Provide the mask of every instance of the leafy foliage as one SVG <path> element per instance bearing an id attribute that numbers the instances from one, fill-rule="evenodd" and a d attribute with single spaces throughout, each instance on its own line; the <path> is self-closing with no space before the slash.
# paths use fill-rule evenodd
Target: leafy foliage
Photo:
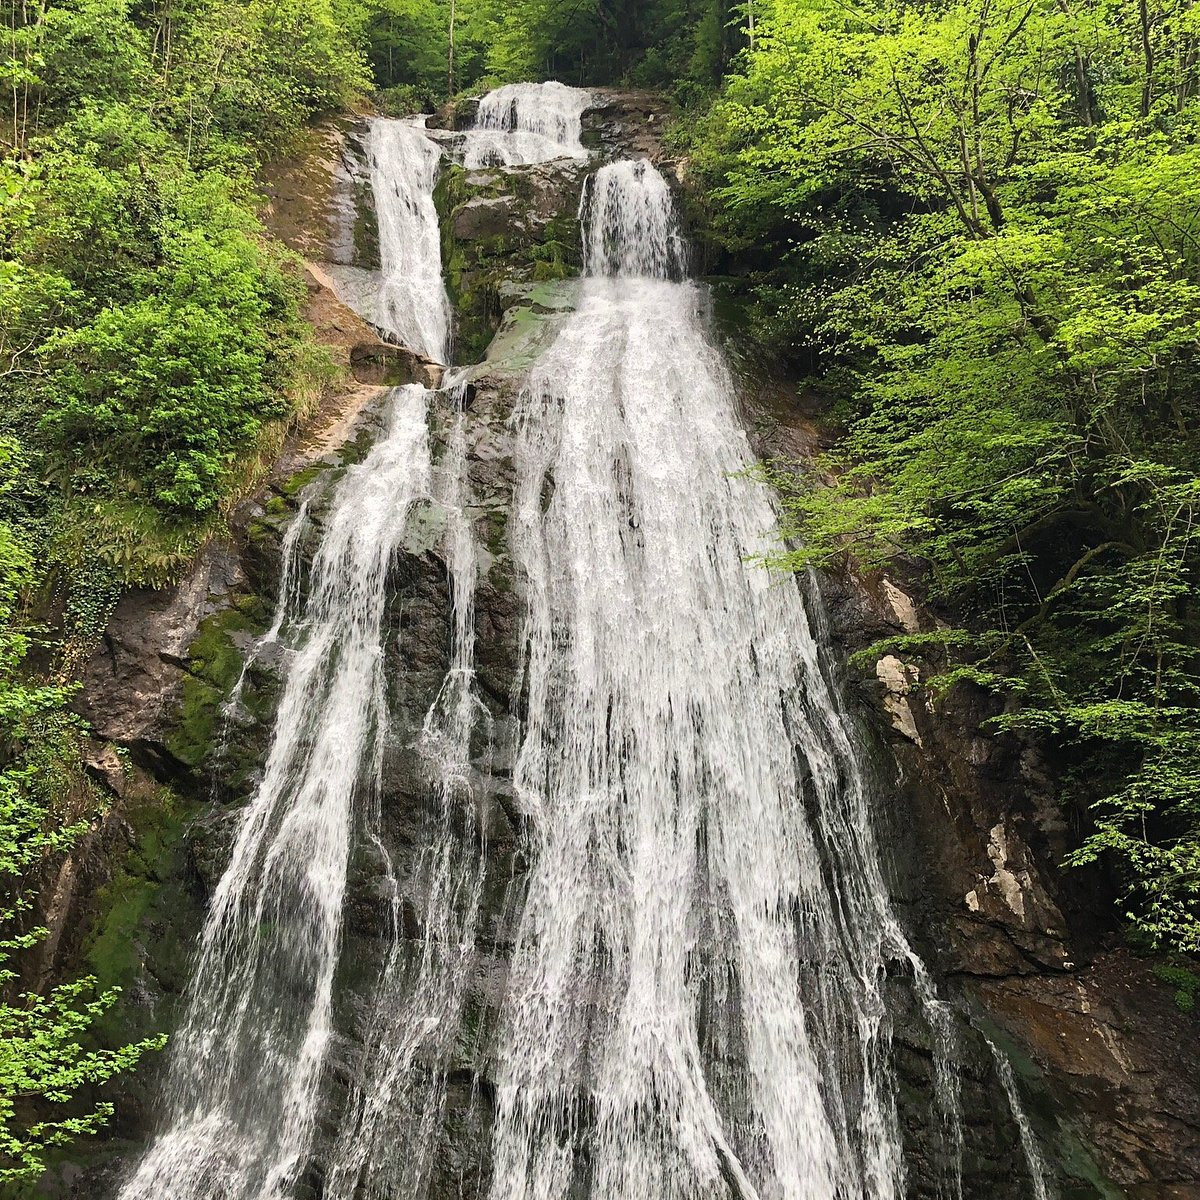
<path id="1" fill-rule="evenodd" d="M 47 854 L 63 851 L 80 831 L 86 807 L 74 805 L 78 812 L 64 811 L 77 790 L 69 767 L 78 734 L 75 721 L 62 710 L 69 688 L 27 681 L 23 667 L 30 645 L 30 634 L 11 632 L 12 609 L 34 572 L 31 553 L 11 524 L 0 521 L 0 888 L 0 920 L 12 929 L 28 907 L 25 882 Z M 45 996 L 29 991 L 0 1004 L 0 1184 L 33 1178 L 42 1172 L 46 1150 L 100 1127 L 113 1110 L 103 1102 L 82 1109 L 70 1103 L 81 1089 L 93 1087 L 135 1064 L 146 1051 L 162 1047 L 161 1038 L 109 1050 L 87 1050 L 83 1044 L 91 1024 L 118 999 L 116 990 L 98 991 L 94 980 L 84 979 L 57 987 Z M 28 930 L 0 938 L 0 985 L 10 991 L 20 977 L 8 964 L 13 954 L 35 944 L 43 931 Z M 0 441 L 0 482 L 0 493 L 10 487 L 21 453 L 12 441 Z"/>
<path id="2" fill-rule="evenodd" d="M 1168 964 L 1159 964 L 1154 969 L 1154 974 L 1161 982 L 1175 989 L 1175 1002 L 1180 1011 L 1190 1013 L 1195 1010 L 1197 993 L 1200 989 L 1200 975 L 1184 967 Z"/>
<path id="3" fill-rule="evenodd" d="M 81 1044 L 91 1026 L 118 998 L 115 989 L 97 994 L 94 980 L 86 979 L 57 987 L 47 995 L 25 994 L 17 1004 L 0 1005 L 0 1034 L 4 1048 L 0 1053 L 0 1184 L 36 1178 L 44 1170 L 46 1151 L 99 1129 L 113 1113 L 112 1105 L 102 1101 L 85 1112 L 39 1119 L 25 1126 L 18 1118 L 18 1105 L 37 1099 L 54 1106 L 67 1106 L 82 1089 L 100 1085 L 116 1074 L 134 1067 L 145 1052 L 163 1048 L 164 1038 L 151 1039 L 115 1050 L 85 1051 Z"/>
<path id="4" fill-rule="evenodd" d="M 369 57 L 377 82 L 385 88 L 403 88 L 407 97 L 425 102 L 492 83 L 553 78 L 576 84 L 610 84 L 620 81 L 670 88 L 685 102 L 699 104 L 712 93 L 733 56 L 744 43 L 742 27 L 747 6 L 730 0 L 381 0 L 368 22 Z"/>
<path id="5" fill-rule="evenodd" d="M 740 8 L 723 0 L 589 0 L 582 4 L 569 0 L 519 0 L 505 7 L 503 20 L 498 22 L 488 56 L 489 69 L 502 78 L 529 78 L 559 76 L 578 82 L 610 82 L 626 74 L 639 83 L 714 86 L 739 40 Z"/>
<path id="6" fill-rule="evenodd" d="M 364 52 L 372 6 L 352 0 L 201 0 L 143 5 L 120 0 L 47 0 L 5 6 L 6 52 L 0 65 L 6 107 L 0 115 L 0 888 L 0 989 L 0 1183 L 36 1177 L 49 1149 L 97 1128 L 112 1110 L 93 1091 L 159 1041 L 103 1050 L 88 1031 L 117 998 L 86 978 L 40 993 L 29 990 L 19 955 L 36 944 L 43 931 L 28 928 L 37 878 L 103 808 L 80 769 L 81 726 L 66 710 L 74 676 L 92 651 L 123 585 L 160 586 L 180 576 L 246 479 L 249 467 L 326 373 L 300 315 L 301 281 L 289 256 L 265 237 L 256 216 L 255 172 L 262 158 L 283 149 L 313 115 L 345 106 L 369 81 Z M 54 613 L 53 627 L 39 628 L 38 614 Z"/>
<path id="7" fill-rule="evenodd" d="M 1089 813 L 1090 831 L 1070 861 L 1112 865 L 1129 922 L 1156 945 L 1200 951 L 1200 675 L 1197 671 L 1200 366 L 1200 171 L 1196 9 L 1185 0 L 1084 2 L 953 0 L 921 6 L 889 0 L 851 8 L 827 0 L 775 0 L 762 15 L 755 44 L 696 138 L 695 158 L 709 193 L 714 233 L 752 272 L 759 337 L 817 371 L 836 400 L 846 436 L 826 464 L 837 480 L 827 491 L 779 470 L 800 551 L 779 556 L 796 567 L 851 551 L 874 566 L 899 553 L 917 562 L 962 633 L 941 657 L 950 674 L 1009 694 L 1002 726 L 1045 739 L 1063 765 L 1063 798 Z"/>

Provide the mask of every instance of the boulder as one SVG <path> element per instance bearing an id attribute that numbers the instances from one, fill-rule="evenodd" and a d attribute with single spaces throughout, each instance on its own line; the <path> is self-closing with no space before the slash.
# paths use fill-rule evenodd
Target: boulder
<path id="1" fill-rule="evenodd" d="M 452 227 L 455 238 L 464 241 L 478 241 L 486 239 L 497 239 L 511 236 L 517 212 L 516 199 L 510 196 L 496 197 L 479 197 L 469 200 L 457 209 L 454 215 Z"/>
<path id="2" fill-rule="evenodd" d="M 161 591 L 135 589 L 125 593 L 113 614 L 100 647 L 84 669 L 82 686 L 74 707 L 88 721 L 96 738 L 148 754 L 159 764 L 170 755 L 166 745 L 187 672 L 188 651 L 199 626 L 240 583 L 240 564 L 228 548 L 214 544 L 204 551 L 191 571 L 178 585 Z"/>
<path id="3" fill-rule="evenodd" d="M 350 365 L 354 378 L 361 383 L 390 387 L 412 384 L 416 384 L 433 389 L 440 385 L 444 369 L 441 365 L 405 347 L 376 342 L 355 346 L 350 353 Z"/>
<path id="4" fill-rule="evenodd" d="M 433 113 L 427 120 L 427 127 L 432 130 L 462 131 L 472 128 L 475 122 L 481 99 L 477 97 L 464 97 L 449 101 Z"/>

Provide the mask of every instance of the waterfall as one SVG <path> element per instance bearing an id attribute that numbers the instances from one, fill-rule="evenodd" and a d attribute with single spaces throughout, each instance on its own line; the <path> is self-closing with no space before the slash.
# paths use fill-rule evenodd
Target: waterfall
<path id="1" fill-rule="evenodd" d="M 304 604 L 297 603 L 295 554 L 306 509 L 285 540 L 285 563 L 276 618 L 267 637 L 291 648 L 262 784 L 240 820 L 231 861 L 211 900 L 181 1025 L 172 1042 L 161 1131 L 120 1193 L 121 1200 L 280 1200 L 291 1195 L 311 1153 L 320 1112 L 321 1084 L 332 1034 L 334 972 L 339 958 L 350 846 L 354 827 L 377 809 L 383 742 L 388 722 L 384 670 L 389 569 L 415 504 L 432 499 L 432 467 L 428 424 L 429 392 L 411 385 L 391 393 L 385 431 L 363 462 L 345 471 L 324 517 Z M 386 281 L 385 319 L 391 332 L 435 358 L 446 352 L 449 310 L 440 270 L 440 242 L 431 197 L 438 155 L 416 125 L 381 120 L 371 130 Z"/>
<path id="2" fill-rule="evenodd" d="M 1032 1189 L 1032 1200 L 1056 1200 L 1056 1192 L 1053 1186 L 1052 1177 L 1029 1118 L 1021 1101 L 1013 1068 L 1008 1058 L 991 1038 L 984 1037 L 990 1050 L 1018 1132 L 1022 1150 Z"/>
<path id="3" fill-rule="evenodd" d="M 321 1074 L 331 1034 L 333 976 L 338 956 L 354 804 L 378 787 L 376 747 L 386 721 L 382 653 L 388 569 L 412 504 L 429 494 L 430 458 L 424 388 L 410 387 L 396 392 L 388 430 L 365 460 L 340 482 L 311 571 L 308 599 L 292 633 L 295 642 L 261 787 L 242 818 L 232 860 L 212 899 L 181 1029 L 174 1037 L 166 1097 L 169 1119 L 122 1194 L 123 1200 L 268 1199 L 288 1196 L 310 1148 L 317 1117 Z"/>
<path id="4" fill-rule="evenodd" d="M 585 269 L 588 275 L 653 279 L 680 279 L 687 272 L 687 249 L 678 227 L 669 186 L 660 173 L 646 160 L 614 162 L 589 180 L 582 207 Z"/>
<path id="5" fill-rule="evenodd" d="M 524 83 L 505 86 L 490 93 L 481 100 L 473 129 L 466 134 L 465 165 L 469 168 L 528 165 L 560 158 L 586 159 L 588 155 L 581 142 L 582 113 L 591 105 L 591 95 L 588 91 L 567 87 L 555 81 L 539 84 Z"/>
<path id="6" fill-rule="evenodd" d="M 447 361 L 451 311 L 442 273 L 440 225 L 432 197 L 441 159 L 439 148 L 425 135 L 421 123 L 379 118 L 372 123 L 369 140 L 373 190 L 379 227 L 382 278 L 376 303 L 375 323 L 392 335 L 396 341 L 442 364 Z"/>
<path id="7" fill-rule="evenodd" d="M 453 646 L 449 672 L 424 724 L 420 745 L 434 784 L 434 807 L 428 817 L 413 889 L 423 899 L 420 941 L 406 944 L 401 932 L 400 891 L 385 848 L 377 841 L 380 856 L 387 864 L 392 893 L 392 946 L 378 986 L 360 1073 L 327 1171 L 325 1200 L 384 1200 L 424 1196 L 433 1166 L 444 1111 L 446 1080 L 460 1025 L 474 951 L 482 893 L 485 846 L 480 845 L 471 764 L 472 737 L 491 720 L 475 689 L 475 599 L 479 553 L 467 510 L 464 387 L 447 389 L 456 401 L 456 415 L 437 493 L 448 517 L 445 548 L 453 601 Z"/>
<path id="8" fill-rule="evenodd" d="M 589 180 L 580 206 L 586 274 L 577 308 L 531 373 L 513 420 L 518 478 L 509 534 L 526 606 L 522 637 L 523 733 L 512 776 L 525 839 L 516 940 L 492 1055 L 491 1200 L 899 1200 L 907 1193 L 884 986 L 909 986 L 930 1026 L 949 1172 L 932 1185 L 961 1200 L 961 1135 L 950 1015 L 889 907 L 854 728 L 821 657 L 829 636 L 803 582 L 759 565 L 776 540 L 777 514 L 737 415 L 733 378 L 705 331 L 703 290 L 687 279 L 688 255 L 667 182 L 647 160 L 606 165 Z M 180 1030 L 173 1039 L 161 1130 L 119 1195 L 124 1200 L 297 1200 L 310 1164 L 325 1200 L 422 1200 L 437 1176 L 481 936 L 487 846 L 479 802 L 492 718 L 475 685 L 476 596 L 482 561 L 468 476 L 469 414 L 463 373 L 450 372 L 441 458 L 429 434 L 432 393 L 414 385 L 389 395 L 384 433 L 364 461 L 343 473 L 323 513 L 304 508 L 285 538 L 283 581 L 268 644 L 287 655 L 283 691 L 261 786 L 240 820 L 230 865 L 212 899 Z M 384 664 L 389 570 L 419 504 L 440 527 L 453 609 L 449 667 L 416 740 L 428 791 L 411 862 L 384 838 L 380 798 L 389 718 Z M 440 156 L 416 123 L 378 120 L 371 127 L 372 167 L 385 281 L 376 318 L 391 335 L 439 360 L 447 355 L 449 316 L 432 195 Z M 390 934 L 360 1013 L 344 1099 L 325 1104 L 350 857 L 355 838 L 367 840 L 384 885 Z M 466 157 L 507 164 L 580 156 L 580 119 L 590 97 L 558 85 L 519 85 L 486 97 Z M 301 543 L 320 537 L 304 588 Z"/>
<path id="9" fill-rule="evenodd" d="M 777 517 L 766 489 L 746 473 L 755 460 L 736 416 L 732 379 L 704 332 L 698 287 L 674 280 L 683 262 L 670 191 L 650 162 L 601 168 L 582 206 L 588 273 L 578 311 L 532 373 L 520 412 L 514 551 L 527 579 L 527 725 L 514 780 L 529 829 L 531 870 L 498 1045 L 493 1200 L 551 1200 L 584 1194 L 605 1200 L 753 1200 L 895 1200 L 905 1189 L 882 987 L 890 961 L 916 979 L 931 1014 L 938 1010 L 926 974 L 889 908 L 851 724 L 821 666 L 816 635 L 799 584 L 753 564 L 772 542 Z"/>

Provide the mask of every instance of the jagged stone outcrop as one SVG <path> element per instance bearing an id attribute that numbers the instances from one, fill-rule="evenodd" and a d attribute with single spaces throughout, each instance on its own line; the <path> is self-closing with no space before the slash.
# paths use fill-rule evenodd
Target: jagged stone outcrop
<path id="1" fill-rule="evenodd" d="M 343 115 L 317 124 L 302 137 L 296 152 L 270 163 L 263 172 L 263 187 L 268 203 L 264 216 L 271 233 L 306 260 L 367 270 L 380 268 L 378 228 L 370 177 L 367 122 L 360 118 Z"/>
<path id="2" fill-rule="evenodd" d="M 353 375 L 357 381 L 378 386 L 393 387 L 409 384 L 417 384 L 430 388 L 439 387 L 444 372 L 441 365 L 404 347 L 380 343 L 357 344 L 350 352 L 350 364 Z"/>
<path id="3" fill-rule="evenodd" d="M 607 158 L 628 157 L 647 157 L 657 162 L 664 160 L 663 140 L 674 112 L 670 103 L 660 94 L 648 91 L 611 88 L 597 88 L 593 90 L 594 103 L 584 114 L 583 142 Z"/>
<path id="4" fill-rule="evenodd" d="M 461 131 L 469 129 L 474 125 L 480 104 L 480 97 L 461 97 L 447 103 L 429 117 L 427 124 L 431 130 Z"/>
<path id="5" fill-rule="evenodd" d="M 84 669 L 82 690 L 75 706 L 100 741 L 121 746 L 132 752 L 141 766 L 167 775 L 190 764 L 191 754 L 176 738 L 177 712 L 189 674 L 189 653 L 201 621 L 219 611 L 238 583 L 242 572 L 236 559 L 222 546 L 209 546 L 180 585 L 161 591 L 138 589 L 124 594 L 109 622 L 98 651 Z M 201 742 L 207 740 L 208 730 L 199 734 Z"/>

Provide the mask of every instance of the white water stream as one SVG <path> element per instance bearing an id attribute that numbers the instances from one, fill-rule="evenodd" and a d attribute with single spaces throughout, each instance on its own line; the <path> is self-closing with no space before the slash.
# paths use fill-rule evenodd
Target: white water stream
<path id="1" fill-rule="evenodd" d="M 506 86 L 490 93 L 482 99 L 473 129 L 466 134 L 465 165 L 470 168 L 529 165 L 561 158 L 586 159 L 588 155 L 581 142 L 581 122 L 583 113 L 591 103 L 590 93 L 554 82 L 538 84 L 525 83 Z"/>
<path id="2" fill-rule="evenodd" d="M 1018 1132 L 1031 1186 L 1031 1200 L 1057 1200 L 1057 1191 L 1030 1119 L 1021 1101 L 1014 1071 L 1008 1058 L 991 1038 L 985 1038 L 990 1050 Z"/>
<path id="3" fill-rule="evenodd" d="M 331 1035 L 333 978 L 340 946 L 348 855 L 355 808 L 378 787 L 378 745 L 386 720 L 382 650 L 389 564 L 413 503 L 430 494 L 430 463 L 424 388 L 409 387 L 395 394 L 388 430 L 361 465 L 349 469 L 338 488 L 311 572 L 308 601 L 290 637 L 294 644 L 262 785 L 241 820 L 232 860 L 212 899 L 182 1027 L 173 1038 L 166 1100 L 170 1117 L 122 1194 L 123 1200 L 269 1200 L 289 1196 L 310 1150 L 318 1113 L 321 1076 Z"/>
<path id="4" fill-rule="evenodd" d="M 405 890 L 421 896 L 421 939 L 408 943 L 402 933 L 401 891 L 381 841 L 377 847 L 388 865 L 393 898 L 392 945 L 376 992 L 360 1069 L 327 1173 L 325 1200 L 379 1200 L 424 1196 L 434 1166 L 445 1105 L 446 1083 L 463 1013 L 478 926 L 486 847 L 480 843 L 471 758 L 472 737 L 491 720 L 475 689 L 475 600 L 479 553 L 467 510 L 464 388 L 450 388 L 458 406 L 447 455 L 440 466 L 437 493 L 448 519 L 445 547 L 453 607 L 453 647 L 449 672 L 424 724 L 420 745 L 434 786 L 433 809 L 428 815 L 414 880 Z"/>
<path id="5" fill-rule="evenodd" d="M 433 496 L 428 420 L 429 392 L 412 385 L 392 393 L 386 429 L 365 460 L 344 473 L 325 516 L 304 605 L 288 622 L 298 536 L 289 536 L 277 618 L 268 636 L 293 646 L 262 783 L 240 821 L 231 863 L 212 898 L 182 1024 L 173 1039 L 161 1131 L 121 1193 L 121 1200 L 280 1200 L 289 1196 L 310 1155 L 319 1115 L 322 1077 L 332 1034 L 333 979 L 339 956 L 351 836 L 361 814 L 368 821 L 377 804 L 387 713 L 384 667 L 389 569 L 414 505 Z M 439 154 L 416 125 L 379 120 L 371 131 L 386 278 L 384 294 L 388 327 L 399 340 L 439 359 L 448 341 L 449 308 L 441 275 L 439 229 L 431 198 Z"/>
<path id="6" fill-rule="evenodd" d="M 557 1200 L 578 1194 L 612 1200 L 895 1198 L 904 1190 L 882 986 L 891 959 L 928 981 L 889 908 L 849 722 L 819 663 L 818 646 L 798 584 L 750 564 L 771 544 L 776 518 L 767 490 L 745 474 L 755 460 L 737 417 L 728 369 L 703 332 L 700 291 L 681 281 L 681 243 L 669 190 L 652 164 L 625 162 L 602 168 L 583 205 L 588 277 L 579 309 L 533 373 L 519 418 L 519 490 L 513 539 L 527 582 L 528 725 L 515 779 L 531 832 L 532 871 L 504 1017 L 499 1062 L 493 1200 Z"/>
<path id="7" fill-rule="evenodd" d="M 440 363 L 447 362 L 450 327 L 450 306 L 442 273 L 440 225 L 432 197 L 442 156 L 437 146 L 426 136 L 421 122 L 379 119 L 372 123 L 370 141 L 372 184 L 379 227 L 382 280 L 376 304 L 375 322 L 402 344 Z"/>

